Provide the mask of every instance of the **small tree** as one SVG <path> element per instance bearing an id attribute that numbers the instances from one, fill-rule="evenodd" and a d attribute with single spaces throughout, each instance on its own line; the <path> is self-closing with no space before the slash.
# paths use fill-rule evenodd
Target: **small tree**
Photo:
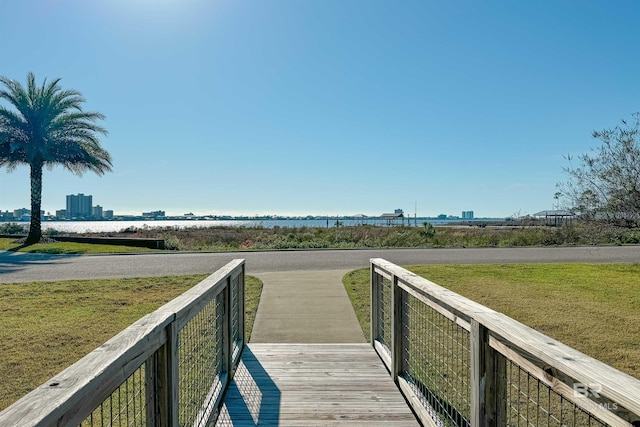
<path id="1" fill-rule="evenodd" d="M 425 237 L 427 238 L 431 238 L 435 236 L 436 232 L 436 230 L 434 226 L 429 222 L 423 222 L 423 230 L 421 230 L 421 234 Z"/>
<path id="2" fill-rule="evenodd" d="M 562 170 L 568 175 L 568 180 L 558 184 L 558 188 L 569 209 L 579 212 L 584 219 L 601 220 L 622 226 L 638 226 L 640 222 L 640 113 L 634 113 L 630 122 L 622 120 L 621 124 L 612 129 L 593 132 L 593 137 L 601 142 L 601 146 L 577 157 L 578 166 L 572 164 L 573 157 L 568 155 L 569 166 Z"/>
<path id="3" fill-rule="evenodd" d="M 34 73 L 28 73 L 26 89 L 18 81 L 0 76 L 0 82 L 6 87 L 0 91 L 0 98 L 8 102 L 13 110 L 0 105 L 0 166 L 6 166 L 10 172 L 22 164 L 30 166 L 31 199 L 31 221 L 26 243 L 30 244 L 38 242 L 41 238 L 41 202 L 43 166 L 51 169 L 58 164 L 79 176 L 88 169 L 100 175 L 111 170 L 112 165 L 109 153 L 101 147 L 97 134 L 107 135 L 107 131 L 94 123 L 105 118 L 101 113 L 83 111 L 82 105 L 85 101 L 79 92 L 72 90 L 62 90 L 58 83 L 61 79 L 55 79 L 49 83 L 45 79 L 39 88 L 36 84 Z"/>

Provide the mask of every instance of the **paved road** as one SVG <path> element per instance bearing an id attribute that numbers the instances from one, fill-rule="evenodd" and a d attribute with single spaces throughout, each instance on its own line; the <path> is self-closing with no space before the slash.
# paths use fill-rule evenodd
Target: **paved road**
<path id="1" fill-rule="evenodd" d="M 400 265 L 423 264 L 436 264 L 573 262 L 603 263 L 608 262 L 640 262 L 640 246 L 608 247 L 536 248 L 410 249 L 283 251 L 212 253 L 175 253 L 120 255 L 85 255 L 81 256 L 65 255 L 27 254 L 0 251 L 0 283 L 52 280 L 126 277 L 141 277 L 213 272 L 232 259 L 239 258 L 246 259 L 247 274 L 309 270 L 334 270 L 367 267 L 370 258 L 379 257 Z"/>

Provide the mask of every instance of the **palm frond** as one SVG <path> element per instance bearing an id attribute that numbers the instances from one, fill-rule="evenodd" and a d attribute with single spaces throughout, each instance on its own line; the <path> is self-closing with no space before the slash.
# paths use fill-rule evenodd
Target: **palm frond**
<path id="1" fill-rule="evenodd" d="M 18 81 L 6 78 L 7 77 L 0 77 L 0 83 L 2 83 L 6 86 L 8 90 L 0 90 L 0 99 L 5 99 L 19 111 L 24 116 L 29 113 L 30 105 L 28 95 L 27 93 Z"/>
<path id="2" fill-rule="evenodd" d="M 39 87 L 33 73 L 28 73 L 26 88 L 17 81 L 1 76 L 0 81 L 5 87 L 0 93 L 0 99 L 4 99 L 15 108 L 15 112 L 0 105 L 0 143 L 6 147 L 0 152 L 7 161 L 46 164 L 59 164 L 64 166 L 69 161 L 71 171 L 77 173 L 86 170 L 94 170 L 99 173 L 110 170 L 111 160 L 101 146 L 98 135 L 107 135 L 107 130 L 96 123 L 106 117 L 99 112 L 83 111 L 82 105 L 85 101 L 80 92 L 69 89 L 62 90 L 59 77 L 48 82 L 45 78 Z M 82 162 L 86 162 L 86 168 L 82 167 Z"/>

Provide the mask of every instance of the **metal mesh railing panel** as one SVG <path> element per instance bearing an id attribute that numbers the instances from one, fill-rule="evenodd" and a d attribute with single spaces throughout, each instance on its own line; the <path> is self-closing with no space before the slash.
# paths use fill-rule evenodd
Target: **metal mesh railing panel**
<path id="1" fill-rule="evenodd" d="M 139 368 L 126 380 L 85 419 L 80 425 L 84 427 L 94 426 L 133 427 L 142 427 L 147 425 L 147 408 L 150 406 L 147 400 L 145 372 L 144 365 Z"/>
<path id="2" fill-rule="evenodd" d="M 402 370 L 399 375 L 405 378 L 422 397 L 423 402 L 429 411 L 436 414 L 444 426 L 467 426 L 470 418 L 470 336 L 469 332 L 411 295 L 403 293 L 403 318 L 402 337 L 403 341 Z"/>
<path id="3" fill-rule="evenodd" d="M 224 367 L 223 341 L 224 337 L 224 293 L 220 293 L 215 299 L 210 302 L 178 332 L 179 362 L 179 424 L 182 426 L 199 424 L 203 419 L 202 409 L 209 406 L 210 402 L 216 398 L 222 387 L 221 378 Z"/>
<path id="4" fill-rule="evenodd" d="M 385 350 L 389 355 L 391 354 L 392 326 L 392 282 L 383 276 L 377 275 L 378 284 L 377 289 L 378 294 L 377 297 L 377 308 L 378 316 L 376 336 L 375 338 L 382 344 Z"/>
<path id="5" fill-rule="evenodd" d="M 499 399 L 498 405 L 506 409 L 506 425 L 510 427 L 536 427 L 540 426 L 551 427 L 587 427 L 594 426 L 603 427 L 608 425 L 552 389 L 513 361 L 507 360 L 505 369 L 496 373 L 498 380 L 506 383 L 505 392 Z M 589 401 L 594 405 L 598 403 Z"/>

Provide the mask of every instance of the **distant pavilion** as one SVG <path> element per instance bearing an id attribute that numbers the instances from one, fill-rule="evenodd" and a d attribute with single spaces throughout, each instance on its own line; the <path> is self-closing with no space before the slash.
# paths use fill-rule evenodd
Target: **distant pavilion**
<path id="1" fill-rule="evenodd" d="M 404 225 L 404 215 L 401 211 L 400 213 L 396 212 L 397 213 L 383 213 L 381 216 L 382 219 L 385 220 L 387 226 L 400 225 Z"/>
<path id="2" fill-rule="evenodd" d="M 566 210 L 546 210 L 533 214 L 534 217 L 539 218 L 545 218 L 545 225 L 553 225 L 555 226 L 560 225 L 569 220 L 574 219 L 575 215 L 574 213 Z"/>

